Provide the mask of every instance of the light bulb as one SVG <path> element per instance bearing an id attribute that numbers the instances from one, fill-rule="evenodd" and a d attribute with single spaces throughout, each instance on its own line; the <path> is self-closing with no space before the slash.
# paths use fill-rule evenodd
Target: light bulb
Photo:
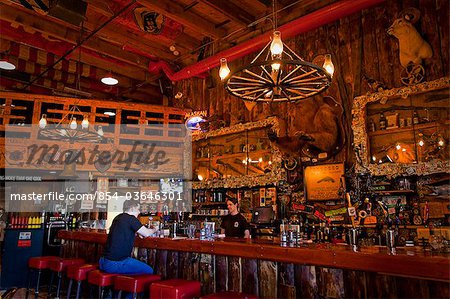
<path id="1" fill-rule="evenodd" d="M 245 164 L 247 163 L 245 158 L 243 161 L 242 159 L 242 163 Z"/>
<path id="2" fill-rule="evenodd" d="M 263 162 L 263 158 L 261 156 L 258 160 L 260 163 Z"/>
<path id="3" fill-rule="evenodd" d="M 279 62 L 276 62 L 271 65 L 272 69 L 272 70 L 277 71 L 280 69 L 281 65 Z"/>
<path id="4" fill-rule="evenodd" d="M 221 58 L 220 61 L 221 66 L 220 67 L 219 71 L 219 75 L 221 79 L 222 80 L 223 80 L 230 74 L 230 70 L 227 64 L 227 62 L 226 58 Z"/>
<path id="5" fill-rule="evenodd" d="M 442 147 L 445 145 L 445 141 L 443 137 L 440 135 L 439 135 L 438 140 L 438 144 L 441 148 Z"/>
<path id="6" fill-rule="evenodd" d="M 87 129 L 89 126 L 89 122 L 87 116 L 84 116 L 83 120 L 81 124 L 82 129 Z"/>
<path id="7" fill-rule="evenodd" d="M 102 137 L 103 137 L 104 133 L 102 127 L 103 126 L 99 126 L 97 132 L 98 135 Z"/>
<path id="8" fill-rule="evenodd" d="M 373 162 L 376 162 L 376 158 L 377 157 L 373 156 L 372 157 Z"/>
<path id="9" fill-rule="evenodd" d="M 112 85 L 110 86 L 118 84 L 118 80 L 112 76 L 112 72 L 109 72 L 106 76 L 101 79 L 101 81 L 102 83 L 108 85 Z"/>
<path id="10" fill-rule="evenodd" d="M 401 149 L 401 145 L 399 144 L 397 144 L 396 147 L 397 150 L 400 150 Z"/>
<path id="11" fill-rule="evenodd" d="M 281 55 L 283 51 L 283 43 L 281 39 L 281 32 L 279 31 L 274 31 L 273 34 L 273 38 L 270 46 L 270 50 L 273 56 L 274 55 Z"/>
<path id="12" fill-rule="evenodd" d="M 406 148 L 402 148 L 402 152 L 406 152 Z"/>
<path id="13" fill-rule="evenodd" d="M 323 66 L 323 68 L 331 75 L 329 76 L 333 76 L 334 72 L 334 66 L 331 59 L 331 55 L 330 54 L 326 54 L 325 56 L 325 60 Z"/>
<path id="14" fill-rule="evenodd" d="M 272 163 L 272 161 L 268 161 L 268 164 L 271 165 Z"/>
<path id="15" fill-rule="evenodd" d="M 202 175 L 200 174 L 198 174 L 198 180 L 201 181 L 204 179 Z"/>
<path id="16" fill-rule="evenodd" d="M 76 118 L 72 118 L 72 119 L 70 123 L 70 129 L 74 130 L 78 127 L 77 126 Z"/>
<path id="17" fill-rule="evenodd" d="M 9 55 L 2 55 L 2 57 L 0 59 L 0 69 L 7 70 L 12 70 L 16 69 L 16 65 L 13 63 L 9 57 Z"/>
<path id="18" fill-rule="evenodd" d="M 44 129 L 46 126 L 47 125 L 46 114 L 43 114 L 39 122 L 39 127 L 42 129 Z"/>
<path id="19" fill-rule="evenodd" d="M 418 145 L 419 143 L 419 146 L 423 147 L 425 143 L 423 140 L 419 140 Z"/>

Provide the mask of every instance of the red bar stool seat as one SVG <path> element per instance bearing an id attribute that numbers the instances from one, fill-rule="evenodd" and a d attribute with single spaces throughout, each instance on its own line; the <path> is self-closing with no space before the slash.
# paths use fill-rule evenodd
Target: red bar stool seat
<path id="1" fill-rule="evenodd" d="M 119 275 L 117 274 L 103 272 L 99 270 L 95 270 L 88 273 L 88 283 L 92 285 L 98 286 L 98 298 L 102 299 L 103 297 L 104 288 L 112 286 L 114 282 L 114 278 Z"/>
<path id="2" fill-rule="evenodd" d="M 115 278 L 114 289 L 119 291 L 118 299 L 120 297 L 122 291 L 126 292 L 133 293 L 133 298 L 136 298 L 138 293 L 142 293 L 146 291 L 152 282 L 161 281 L 161 276 L 157 275 L 147 274 L 142 275 L 130 276 L 124 276 L 120 275 Z"/>
<path id="3" fill-rule="evenodd" d="M 77 287 L 76 298 L 78 299 L 81 292 L 81 283 L 87 279 L 87 275 L 89 272 L 97 269 L 97 265 L 88 264 L 84 264 L 82 265 L 72 265 L 67 267 L 67 277 L 70 279 L 67 294 L 67 298 L 70 298 L 72 285 L 74 279 L 77 283 Z"/>
<path id="4" fill-rule="evenodd" d="M 57 285 L 56 298 L 60 298 L 61 285 L 63 274 L 66 271 L 68 266 L 75 265 L 80 265 L 85 263 L 84 259 L 76 258 L 58 258 L 57 260 L 53 260 L 49 262 L 49 267 L 52 272 L 51 277 L 48 293 L 50 297 L 52 293 L 52 287 L 54 275 L 55 271 L 57 274 L 58 280 Z"/>
<path id="5" fill-rule="evenodd" d="M 200 298 L 201 299 L 257 299 L 258 297 L 254 295 L 247 294 L 233 291 L 223 291 L 225 292 L 220 292 L 207 295 Z"/>
<path id="6" fill-rule="evenodd" d="M 42 269 L 47 269 L 50 267 L 50 263 L 51 261 L 55 261 L 59 259 L 59 257 L 55 256 L 42 256 L 38 257 L 33 257 L 29 258 L 28 263 L 29 268 L 37 269 L 44 270 Z"/>
<path id="7" fill-rule="evenodd" d="M 150 287 L 150 299 L 186 299 L 195 297 L 199 297 L 201 294 L 201 287 L 200 282 L 191 280 L 175 279 L 166 280 L 152 283 Z"/>
<path id="8" fill-rule="evenodd" d="M 59 257 L 55 256 L 40 256 L 38 257 L 31 257 L 28 261 L 29 272 L 28 273 L 28 281 L 26 294 L 26 298 L 28 298 L 30 288 L 31 284 L 31 277 L 34 272 L 37 271 L 36 287 L 34 291 L 35 297 L 36 298 L 38 298 L 39 294 L 40 283 L 42 271 L 44 270 L 48 270 L 50 267 L 50 263 L 51 261 L 55 261 L 59 259 Z"/>

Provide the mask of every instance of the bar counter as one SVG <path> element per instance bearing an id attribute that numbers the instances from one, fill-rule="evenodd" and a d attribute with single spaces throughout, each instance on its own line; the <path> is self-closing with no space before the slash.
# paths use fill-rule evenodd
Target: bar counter
<path id="1" fill-rule="evenodd" d="M 434 253 L 416 247 L 404 249 L 398 247 L 396 255 L 388 255 L 386 247 L 373 247 L 359 248 L 357 252 L 353 252 L 348 245 L 310 244 L 299 247 L 283 247 L 273 241 L 254 239 L 226 239 L 213 241 L 205 241 L 186 239 L 173 240 L 168 238 L 152 238 L 142 239 L 136 238 L 134 256 L 154 266 L 156 272 L 166 278 L 178 277 L 182 278 L 197 279 L 202 282 L 202 292 L 206 294 L 222 290 L 238 290 L 269 298 L 277 297 L 286 298 L 323 296 L 331 298 L 352 297 L 385 297 L 394 294 L 398 296 L 416 297 L 449 298 L 450 254 Z M 68 241 L 63 248 L 63 256 L 83 257 L 92 262 L 96 261 L 101 254 L 107 237 L 106 232 L 88 231 L 60 231 L 58 236 Z"/>

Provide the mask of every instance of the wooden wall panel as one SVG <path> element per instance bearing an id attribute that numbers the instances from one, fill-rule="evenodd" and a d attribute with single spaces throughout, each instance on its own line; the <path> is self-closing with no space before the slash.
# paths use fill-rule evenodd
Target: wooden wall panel
<path id="1" fill-rule="evenodd" d="M 295 283 L 297 294 L 297 298 L 315 298 L 315 294 L 317 294 L 317 287 L 316 270 L 316 266 L 299 265 L 295 265 Z"/>
<path id="2" fill-rule="evenodd" d="M 179 261 L 179 253 L 176 251 L 170 251 L 168 252 L 167 261 L 167 278 L 169 279 L 176 278 L 178 277 Z"/>
<path id="3" fill-rule="evenodd" d="M 228 290 L 228 260 L 227 256 L 216 256 L 215 261 L 215 266 L 216 272 L 215 270 L 216 291 L 219 292 Z"/>
<path id="4" fill-rule="evenodd" d="M 258 295 L 259 292 L 258 287 L 259 283 L 258 276 L 258 267 L 257 260 L 253 259 L 242 259 L 242 292 L 249 294 L 253 294 Z"/>
<path id="5" fill-rule="evenodd" d="M 155 269 L 155 273 L 161 276 L 163 278 L 161 279 L 166 279 L 167 275 L 167 259 L 168 251 L 166 250 L 157 250 L 156 257 Z"/>
<path id="6" fill-rule="evenodd" d="M 276 262 L 260 260 L 259 263 L 259 278 L 260 276 L 259 285 L 259 296 L 262 298 L 273 298 L 277 297 L 277 276 L 278 278 L 277 271 L 277 264 Z"/>
<path id="7" fill-rule="evenodd" d="M 228 290 L 240 292 L 241 290 L 241 281 L 242 275 L 241 258 L 237 257 L 228 257 Z"/>
<path id="8" fill-rule="evenodd" d="M 215 291 L 215 278 L 214 274 L 215 270 L 215 256 L 207 254 L 203 254 L 201 255 L 200 266 L 200 280 L 201 284 L 202 294 L 207 294 L 214 293 Z"/>

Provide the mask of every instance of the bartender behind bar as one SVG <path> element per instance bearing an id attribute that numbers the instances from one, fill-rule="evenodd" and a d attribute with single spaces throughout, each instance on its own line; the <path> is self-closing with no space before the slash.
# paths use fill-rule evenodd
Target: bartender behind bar
<path id="1" fill-rule="evenodd" d="M 228 197 L 226 201 L 228 210 L 229 210 L 229 214 L 225 216 L 222 220 L 221 227 L 221 233 L 228 237 L 250 238 L 250 226 L 243 215 L 239 213 L 238 208 L 238 201 L 236 198 Z"/>

